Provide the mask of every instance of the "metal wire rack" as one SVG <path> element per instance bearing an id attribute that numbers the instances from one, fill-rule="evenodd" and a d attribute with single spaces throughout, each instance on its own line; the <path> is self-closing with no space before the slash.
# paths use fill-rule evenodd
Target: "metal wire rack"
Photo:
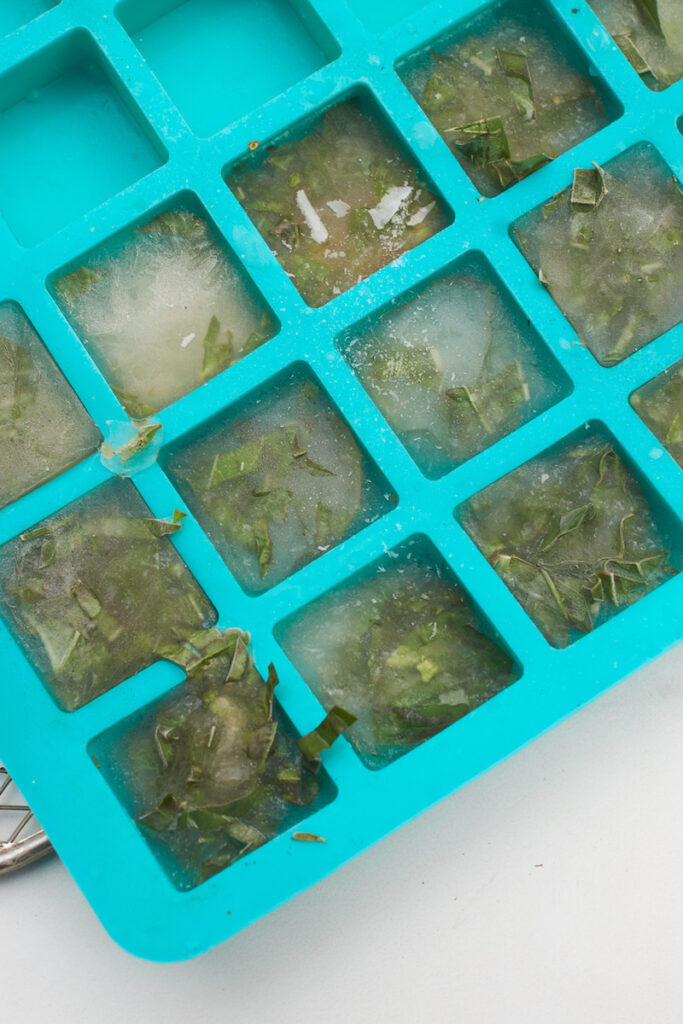
<path id="1" fill-rule="evenodd" d="M 50 841 L 22 796 L 6 768 L 0 763 L 0 875 L 14 871 L 35 861 L 52 851 Z"/>

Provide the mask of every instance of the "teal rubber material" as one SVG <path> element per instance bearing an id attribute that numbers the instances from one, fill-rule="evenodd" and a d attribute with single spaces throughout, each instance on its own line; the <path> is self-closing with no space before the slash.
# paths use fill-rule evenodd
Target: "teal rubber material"
<path id="1" fill-rule="evenodd" d="M 498 197 L 479 202 L 479 194 L 408 92 L 395 68 L 405 57 L 486 4 L 475 0 L 202 0 L 61 0 L 5 0 L 0 27 L 0 202 L 0 300 L 20 304 L 103 435 L 127 415 L 53 299 L 52 283 L 91 249 L 122 229 L 144 222 L 176 195 L 193 193 L 274 313 L 280 327 L 274 339 L 153 418 L 164 424 L 159 459 L 132 478 L 155 517 L 186 507 L 164 469 L 165 450 L 294 363 L 306 363 L 398 495 L 397 506 L 277 586 L 255 597 L 243 592 L 191 514 L 172 541 L 219 613 L 219 625 L 247 628 L 261 672 L 273 661 L 280 672 L 277 700 L 302 734 L 317 725 L 324 711 L 275 640 L 274 628 L 292 613 L 414 534 L 427 535 L 521 666 L 521 679 L 489 702 L 381 771 L 369 771 L 343 739 L 324 758 L 337 797 L 298 826 L 327 838 L 326 844 L 293 842 L 286 832 L 190 892 L 176 890 L 91 758 L 89 746 L 97 736 L 183 681 L 179 668 L 160 661 L 71 715 L 58 708 L 4 624 L 0 623 L 3 709 L 0 744 L 3 759 L 105 927 L 123 947 L 158 962 L 190 958 L 229 937 L 507 756 L 680 640 L 683 635 L 683 575 L 678 575 L 565 650 L 552 648 L 462 529 L 453 513 L 465 499 L 590 421 L 601 425 L 680 532 L 683 515 L 683 474 L 628 404 L 631 393 L 683 356 L 683 331 L 680 324 L 613 368 L 600 367 L 542 286 L 510 236 L 510 224 L 571 182 L 573 168 L 602 164 L 638 143 L 650 142 L 679 179 L 683 178 L 683 142 L 677 121 L 683 114 L 683 81 L 655 94 L 639 79 L 584 0 L 546 0 L 543 6 L 579 48 L 610 104 L 612 120 L 603 129 Z M 335 340 L 351 325 L 449 268 L 461 254 L 483 252 L 572 384 L 555 405 L 476 457 L 436 480 L 421 474 L 341 356 Z M 447 228 L 318 310 L 306 305 L 224 182 L 225 171 L 243 159 L 252 140 L 264 145 L 298 121 L 361 89 L 371 94 L 394 134 L 452 212 Z M 0 511 L 1 544 L 111 477 L 97 454 Z"/>

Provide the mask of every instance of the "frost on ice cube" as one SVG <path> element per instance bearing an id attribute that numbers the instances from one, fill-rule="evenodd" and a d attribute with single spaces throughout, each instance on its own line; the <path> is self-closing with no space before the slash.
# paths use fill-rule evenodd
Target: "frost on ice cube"
<path id="1" fill-rule="evenodd" d="M 682 561 L 679 543 L 661 515 L 654 514 L 646 495 L 609 440 L 596 430 L 589 430 L 516 469 L 467 501 L 457 512 L 463 526 L 548 640 L 556 647 L 565 647 L 646 595 L 679 570 Z"/>
<path id="2" fill-rule="evenodd" d="M 602 365 L 614 365 L 678 323 L 683 317 L 683 196 L 679 184 L 652 146 L 638 145 L 605 165 L 575 170 L 573 185 L 519 220 L 512 229 L 518 245 L 584 343 Z"/>
<path id="3" fill-rule="evenodd" d="M 164 646 L 179 643 L 193 631 L 214 621 L 214 611 L 165 534 L 173 530 L 154 518 L 131 482 L 117 479 L 104 484 L 0 548 L 0 609 L 27 657 L 59 704 L 72 712 L 158 659 Z"/>
<path id="4" fill-rule="evenodd" d="M 405 62 L 401 74 L 411 92 L 480 192 L 486 196 L 495 196 L 603 127 L 610 120 L 578 49 L 567 38 L 554 32 L 546 12 L 542 15 L 521 3 L 507 3 L 477 14 L 458 30 L 457 39 L 438 42 Z"/>
<path id="5" fill-rule="evenodd" d="M 74 465 L 95 451 L 101 439 L 99 432 L 21 310 L 13 303 L 0 304 L 0 508 Z"/>
<path id="6" fill-rule="evenodd" d="M 341 341 L 343 353 L 370 395 L 424 473 L 436 478 L 479 452 L 548 407 L 566 391 L 563 375 L 513 301 L 494 280 L 483 259 L 469 259 L 460 265 L 458 272 L 432 282 L 416 298 L 348 331 Z"/>
<path id="7" fill-rule="evenodd" d="M 224 423 L 215 425 L 177 448 L 168 459 L 168 468 L 180 492 L 241 585 L 249 592 L 265 591 L 380 516 L 390 504 L 390 496 L 383 491 L 384 482 L 376 468 L 361 451 L 354 437 L 317 386 L 295 369 L 271 391 L 250 399 Z"/>
<path id="8" fill-rule="evenodd" d="M 254 667 L 242 633 L 236 628 L 223 632 L 213 629 L 197 633 L 191 640 L 202 656 L 186 667 L 187 682 L 159 701 L 97 738 L 89 748 L 111 786 L 136 822 L 175 886 L 182 890 L 191 889 L 330 802 L 336 789 L 318 763 L 307 762 L 299 751 L 292 726 L 273 701 L 274 673 L 265 682 Z"/>
<path id="9" fill-rule="evenodd" d="M 206 219 L 188 207 L 171 207 L 137 229 L 123 233 L 95 250 L 80 267 L 55 283 L 56 296 L 69 320 L 128 413 L 135 418 L 143 418 L 159 411 L 241 359 L 275 334 L 275 327 L 263 303 L 233 258 L 229 256 Z"/>
<path id="10" fill-rule="evenodd" d="M 683 77 L 683 6 L 679 0 L 588 0 L 590 5 L 628 61 L 650 89 L 660 91 Z"/>
<path id="11" fill-rule="evenodd" d="M 631 399 L 631 404 L 640 417 L 665 447 L 681 468 L 683 468 L 683 360 L 681 360 L 635 392 Z"/>
<path id="12" fill-rule="evenodd" d="M 389 552 L 371 567 L 305 608 L 276 629 L 277 638 L 301 675 L 325 707 L 340 705 L 358 717 L 345 734 L 362 760 L 372 770 L 383 767 L 484 703 L 519 677 L 513 661 L 493 638 L 433 547 L 424 538 L 412 538 L 397 551 Z"/>
<path id="13" fill-rule="evenodd" d="M 268 147 L 264 156 L 258 152 L 230 175 L 227 183 L 309 305 L 321 306 L 445 227 L 448 217 L 439 202 L 422 181 L 417 169 L 384 132 L 377 118 L 362 101 L 351 99 L 325 112 L 300 139 Z"/>

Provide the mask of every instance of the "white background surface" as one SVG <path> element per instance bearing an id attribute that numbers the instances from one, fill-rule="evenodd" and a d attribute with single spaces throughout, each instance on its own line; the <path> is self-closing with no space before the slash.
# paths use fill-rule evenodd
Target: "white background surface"
<path id="1" fill-rule="evenodd" d="M 404 1024 L 682 1024 L 683 1008 L 683 647 L 679 647 L 520 753 L 294 901 L 199 960 L 169 967 L 143 963 L 118 950 L 105 934 L 56 858 L 0 882 L 0 1021 L 27 1024 L 315 1024 Z"/>

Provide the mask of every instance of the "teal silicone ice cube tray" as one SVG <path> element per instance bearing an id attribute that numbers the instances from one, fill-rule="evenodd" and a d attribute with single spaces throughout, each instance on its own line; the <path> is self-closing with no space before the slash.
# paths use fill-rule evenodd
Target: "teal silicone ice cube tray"
<path id="1" fill-rule="evenodd" d="M 304 819 L 303 828 L 325 837 L 326 843 L 297 844 L 287 831 L 189 892 L 175 887 L 91 755 L 94 740 L 181 683 L 182 672 L 159 660 L 74 713 L 59 708 L 5 622 L 0 624 L 3 708 L 0 735 L 1 754 L 61 856 L 112 936 L 131 952 L 159 961 L 190 957 L 230 936 L 537 736 L 682 638 L 683 576 L 676 576 L 563 650 L 550 645 L 464 530 L 454 512 L 471 496 L 589 423 L 611 438 L 672 536 L 672 563 L 681 566 L 682 471 L 632 409 L 629 396 L 683 356 L 683 334 L 677 325 L 614 366 L 601 366 L 579 339 L 514 242 L 510 226 L 569 184 L 575 167 L 603 166 L 623 152 L 646 143 L 680 177 L 683 81 L 655 94 L 641 81 L 584 0 L 512 3 L 522 20 L 531 9 L 583 73 L 590 74 L 605 109 L 605 126 L 494 199 L 481 195 L 411 95 L 401 75 L 413 57 L 482 9 L 495 21 L 500 5 L 471 0 L 165 0 L 5 0 L 0 22 L 0 279 L 0 300 L 20 305 L 103 436 L 128 415 L 56 303 L 53 282 L 117 232 L 144 223 L 180 195 L 200 205 L 271 311 L 277 333 L 251 354 L 154 416 L 163 425 L 158 459 L 132 476 L 133 484 L 156 517 L 178 508 L 190 513 L 171 541 L 216 609 L 219 626 L 248 629 L 260 671 L 274 661 L 281 677 L 276 698 L 299 733 L 309 732 L 323 716 L 321 705 L 280 647 L 278 626 L 302 608 L 414 536 L 429 539 L 517 665 L 517 681 L 472 713 L 381 770 L 371 770 L 343 738 L 324 757 L 332 798 Z M 253 594 L 241 587 L 172 482 L 167 456 L 184 437 L 264 388 L 293 366 L 315 378 L 399 499 L 365 527 L 267 591 Z M 452 270 L 466 253 L 484 262 L 511 294 L 553 367 L 559 392 L 544 411 L 472 458 L 439 476 L 423 474 L 345 362 L 343 340 L 350 327 Z M 444 210 L 442 230 L 318 309 L 306 303 L 225 182 L 258 144 L 260 149 L 344 98 L 363 96 L 388 134 L 419 170 Z M 0 511 L 1 544 L 110 480 L 110 471 L 95 453 Z"/>

